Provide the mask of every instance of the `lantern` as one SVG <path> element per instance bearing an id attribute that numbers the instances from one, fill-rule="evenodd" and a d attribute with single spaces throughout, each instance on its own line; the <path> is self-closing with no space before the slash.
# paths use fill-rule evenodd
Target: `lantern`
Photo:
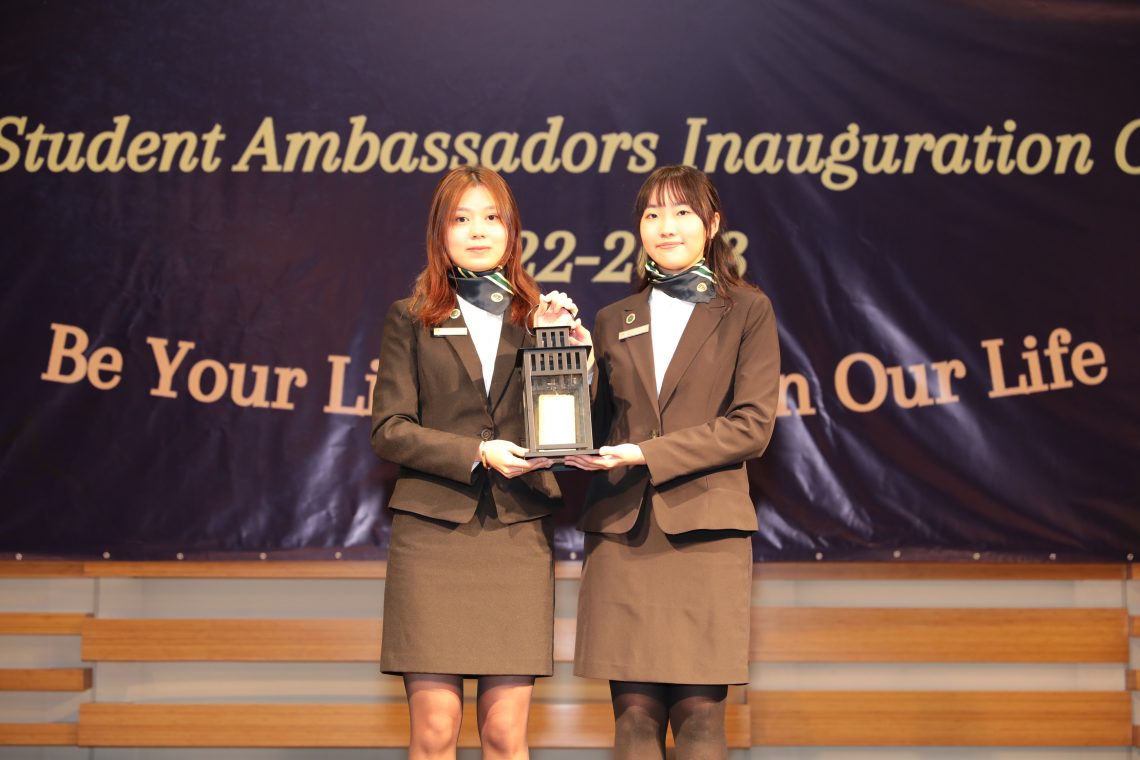
<path id="1" fill-rule="evenodd" d="M 528 447 L 527 458 L 546 457 L 561 463 L 565 456 L 573 454 L 596 454 L 593 443 L 587 363 L 590 347 L 569 345 L 569 328 L 565 326 L 536 328 L 536 346 L 522 349 L 523 359 L 524 405 Z"/>

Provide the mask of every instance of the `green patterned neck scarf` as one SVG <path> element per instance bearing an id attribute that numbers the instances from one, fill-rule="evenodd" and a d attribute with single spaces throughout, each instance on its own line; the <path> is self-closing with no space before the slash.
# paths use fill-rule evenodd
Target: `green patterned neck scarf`
<path id="1" fill-rule="evenodd" d="M 449 278 L 454 285 L 458 296 L 479 308 L 496 315 L 501 315 L 508 309 L 515 291 L 508 279 L 504 275 L 501 268 L 497 268 L 479 272 L 456 266 L 449 272 Z"/>
<path id="2" fill-rule="evenodd" d="M 666 294 L 679 299 L 694 303 L 706 303 L 715 297 L 716 278 L 713 271 L 706 265 L 706 261 L 703 257 L 689 268 L 676 274 L 666 275 L 651 258 L 646 260 L 646 272 L 649 283 Z"/>

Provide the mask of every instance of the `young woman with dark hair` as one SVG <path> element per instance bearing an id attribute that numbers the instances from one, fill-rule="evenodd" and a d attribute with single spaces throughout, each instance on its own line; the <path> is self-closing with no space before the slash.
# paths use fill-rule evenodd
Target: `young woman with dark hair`
<path id="1" fill-rule="evenodd" d="M 776 325 L 769 297 L 741 277 L 724 234 L 725 218 L 717 190 L 703 173 L 688 166 L 655 169 L 636 196 L 635 215 L 643 247 L 638 292 L 599 311 L 593 333 L 597 363 L 593 409 L 598 456 L 569 457 L 566 463 L 598 472 L 591 482 L 580 526 L 587 534 L 579 599 L 575 674 L 610 681 L 616 721 L 616 758 L 664 758 L 666 727 L 672 725 L 678 759 L 724 757 L 727 753 L 724 719 L 728 685 L 747 683 L 752 564 L 750 534 L 758 528 L 744 461 L 762 455 L 774 428 L 779 382 L 779 351 Z"/>

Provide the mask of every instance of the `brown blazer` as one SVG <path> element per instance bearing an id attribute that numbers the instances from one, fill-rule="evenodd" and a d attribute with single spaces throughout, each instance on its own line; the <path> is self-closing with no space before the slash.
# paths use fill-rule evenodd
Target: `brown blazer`
<path id="1" fill-rule="evenodd" d="M 489 396 L 485 391 L 481 365 L 470 335 L 443 335 L 414 321 L 409 312 L 410 298 L 394 302 L 386 318 L 372 408 L 372 448 L 382 459 L 402 465 L 389 507 L 455 523 L 471 521 L 484 488 L 490 487 L 500 521 L 510 524 L 545 516 L 562 504 L 554 474 L 544 470 L 512 479 L 471 464 L 479 461 L 478 446 L 482 440 L 505 439 L 526 447 L 523 416 L 522 381 L 519 349 L 530 339 L 525 329 L 504 319 Z M 438 327 L 467 329 L 461 313 Z"/>
<path id="2" fill-rule="evenodd" d="M 596 445 L 639 443 L 648 465 L 616 468 L 593 477 L 579 528 L 591 532 L 624 533 L 632 529 L 647 493 L 658 525 L 669 535 L 701 529 L 758 529 L 744 461 L 762 455 L 773 432 L 778 396 L 780 363 L 776 323 L 769 297 L 757 289 L 738 287 L 729 290 L 730 301 L 720 297 L 695 306 L 665 375 L 658 399 L 653 362 L 648 288 L 599 311 L 593 333 L 597 361 L 593 410 Z"/>

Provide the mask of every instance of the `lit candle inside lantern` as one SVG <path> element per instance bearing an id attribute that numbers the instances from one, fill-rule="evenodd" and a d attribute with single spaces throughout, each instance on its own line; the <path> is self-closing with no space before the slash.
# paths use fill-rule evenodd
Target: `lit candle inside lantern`
<path id="1" fill-rule="evenodd" d="M 577 412 L 575 395 L 570 394 L 540 394 L 537 399 L 537 437 L 539 446 L 573 445 L 577 442 L 576 427 Z"/>

